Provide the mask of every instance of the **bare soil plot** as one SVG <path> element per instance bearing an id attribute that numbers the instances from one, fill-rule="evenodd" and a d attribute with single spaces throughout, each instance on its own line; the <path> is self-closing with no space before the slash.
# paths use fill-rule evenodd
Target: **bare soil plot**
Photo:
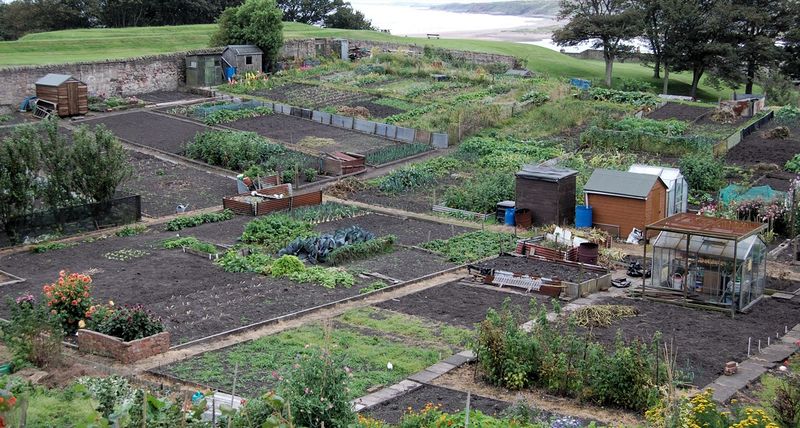
<path id="1" fill-rule="evenodd" d="M 766 174 L 757 180 L 754 184 L 754 186 L 758 186 L 769 185 L 772 189 L 785 192 L 789 190 L 791 181 L 797 177 L 797 174 L 785 171 L 774 171 Z"/>
<path id="2" fill-rule="evenodd" d="M 800 153 L 800 124 L 795 124 L 789 127 L 791 134 L 789 138 L 783 139 L 773 139 L 765 138 L 765 133 L 777 126 L 774 124 L 768 124 L 745 138 L 737 145 L 728 151 L 725 158 L 727 162 L 741 165 L 776 164 L 781 170 L 787 161 L 791 159 L 795 154 Z"/>
<path id="3" fill-rule="evenodd" d="M 176 232 L 150 230 L 137 236 L 123 238 L 112 236 L 80 243 L 75 246 L 39 254 L 19 253 L 0 259 L 0 270 L 25 278 L 27 282 L 3 287 L 0 298 L 14 298 L 23 293 L 40 294 L 42 285 L 53 281 L 62 269 L 90 274 L 93 278 L 93 296 L 99 301 L 112 300 L 120 304 L 142 304 L 164 320 L 176 344 L 328 303 L 359 294 L 359 290 L 376 279 L 357 276 L 354 287 L 329 289 L 313 284 L 301 284 L 256 274 L 226 272 L 206 258 L 176 250 L 161 249 L 162 240 L 176 236 Z M 407 280 L 437 272 L 452 266 L 439 258 L 422 253 L 405 253 L 402 248 L 395 253 L 358 262 L 369 264 L 363 269 Z M 194 236 L 210 242 L 229 245 L 235 243 L 249 217 L 236 217 L 228 222 L 212 223 L 179 231 L 180 236 Z M 420 257 L 428 258 L 424 263 L 414 263 Z"/>
<path id="4" fill-rule="evenodd" d="M 29 113 L 24 113 L 16 111 L 13 111 L 7 115 L 0 115 L 0 127 L 11 125 L 15 125 L 27 123 L 32 123 L 38 121 Z M 2 136 L 2 133 L 5 128 L 0 128 L 0 136 Z"/>
<path id="5" fill-rule="evenodd" d="M 158 159 L 154 157 L 133 151 L 128 151 L 134 172 L 128 180 L 120 186 L 119 190 L 128 193 L 141 195 L 142 201 L 142 212 L 149 216 L 156 217 L 174 214 L 178 204 L 187 205 L 189 210 L 194 210 L 221 205 L 224 196 L 236 193 L 236 184 L 233 180 L 190 167 L 176 164 Z"/>
<path id="6" fill-rule="evenodd" d="M 260 90 L 252 94 L 294 106 L 320 110 L 326 107 L 336 108 L 341 106 L 354 107 L 364 107 L 369 110 L 371 118 L 383 118 L 404 112 L 404 110 L 375 103 L 376 97 L 362 92 L 341 90 L 320 86 L 298 83 L 291 83 L 266 90 Z"/>
<path id="7" fill-rule="evenodd" d="M 226 125 L 238 130 L 255 132 L 265 137 L 283 142 L 292 145 L 296 145 L 312 151 L 329 153 L 339 151 L 345 151 L 365 154 L 379 148 L 392 146 L 398 144 L 388 140 L 357 132 L 331 126 L 292 116 L 280 114 L 275 114 L 253 118 L 243 119 Z"/>
<path id="8" fill-rule="evenodd" d="M 346 199 L 412 212 L 430 214 L 435 200 L 440 201 L 447 188 L 462 183 L 463 179 L 447 177 L 440 180 L 436 185 L 422 188 L 411 189 L 399 195 L 387 194 L 374 187 L 348 195 Z"/>
<path id="9" fill-rule="evenodd" d="M 674 119 L 692 122 L 700 117 L 713 111 L 714 107 L 698 106 L 694 106 L 680 103 L 668 102 L 667 104 L 651 113 L 646 118 L 657 120 L 665 120 Z"/>
<path id="10" fill-rule="evenodd" d="M 459 282 L 454 282 L 431 288 L 396 299 L 392 299 L 378 304 L 378 307 L 412 315 L 419 316 L 457 326 L 472 328 L 485 319 L 488 308 L 500 309 L 506 300 L 510 301 L 511 305 L 519 307 L 522 311 L 527 311 L 531 300 L 536 300 L 540 303 L 546 304 L 547 296 L 532 294 L 528 295 L 467 285 Z"/>
<path id="11" fill-rule="evenodd" d="M 379 404 L 363 411 L 363 413 L 373 418 L 389 423 L 396 424 L 409 409 L 418 412 L 428 404 L 441 405 L 440 410 L 449 413 L 457 413 L 466 409 L 467 393 L 452 389 L 430 385 L 423 386 L 401 396 Z M 476 395 L 472 395 L 470 399 L 470 409 L 478 410 L 487 415 L 496 416 L 509 407 L 510 403 Z"/>
<path id="12" fill-rule="evenodd" d="M 193 140 L 196 134 L 211 130 L 211 128 L 202 125 L 143 111 L 128 112 L 80 122 L 93 126 L 103 124 L 116 135 L 120 138 L 128 141 L 174 154 L 182 154 L 187 143 Z"/>
<path id="13" fill-rule="evenodd" d="M 170 102 L 189 100 L 197 100 L 205 98 L 203 96 L 187 92 L 177 91 L 158 91 L 145 94 L 137 95 L 137 98 L 148 103 L 156 104 Z"/>
<path id="14" fill-rule="evenodd" d="M 355 225 L 361 226 L 378 236 L 391 235 L 397 236 L 400 244 L 413 246 L 436 239 L 448 239 L 456 235 L 474 230 L 467 228 L 409 218 L 402 219 L 397 217 L 374 213 L 362 216 L 319 224 L 316 229 L 322 232 L 327 232 Z"/>
<path id="15" fill-rule="evenodd" d="M 354 262 L 345 266 L 349 269 L 355 271 L 374 272 L 402 281 L 408 281 L 445 270 L 451 268 L 458 266 L 449 262 L 443 257 L 418 250 L 409 248 L 399 248 L 393 252 L 373 257 L 367 260 Z"/>
<path id="16" fill-rule="evenodd" d="M 483 268 L 489 268 L 540 277 L 553 278 L 574 282 L 597 278 L 603 275 L 597 272 L 582 270 L 577 267 L 523 257 L 505 256 L 501 256 L 477 265 Z"/>
<path id="17" fill-rule="evenodd" d="M 627 341 L 636 338 L 649 342 L 657 331 L 663 334 L 662 341 L 673 342 L 676 349 L 679 368 L 694 375 L 692 384 L 702 388 L 722 374 L 726 361 L 744 361 L 747 357 L 748 338 L 752 337 L 755 350 L 759 339 L 765 345 L 768 337 L 775 339 L 776 333 L 783 334 L 785 325 L 791 328 L 800 321 L 800 301 L 782 301 L 767 298 L 755 306 L 750 314 L 738 314 L 733 318 L 727 313 L 701 310 L 643 300 L 616 298 L 605 300 L 601 303 L 634 306 L 641 313 L 635 317 L 617 319 L 609 328 L 596 328 L 590 333 L 599 341 L 608 346 L 613 346 L 618 330 Z"/>

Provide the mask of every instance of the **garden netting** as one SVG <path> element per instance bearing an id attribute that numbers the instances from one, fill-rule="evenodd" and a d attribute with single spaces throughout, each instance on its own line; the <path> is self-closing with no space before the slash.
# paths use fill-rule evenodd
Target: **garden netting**
<path id="1" fill-rule="evenodd" d="M 720 201 L 725 204 L 733 202 L 743 202 L 760 200 L 766 203 L 782 200 L 785 196 L 784 192 L 774 190 L 768 185 L 752 187 L 749 188 L 744 186 L 731 184 L 720 191 Z"/>

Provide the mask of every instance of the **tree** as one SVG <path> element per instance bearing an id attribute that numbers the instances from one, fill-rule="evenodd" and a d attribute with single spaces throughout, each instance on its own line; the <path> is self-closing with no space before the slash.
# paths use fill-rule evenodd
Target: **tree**
<path id="1" fill-rule="evenodd" d="M 692 80 L 690 94 L 692 98 L 696 98 L 698 85 L 705 72 L 715 68 L 719 70 L 732 62 L 735 52 L 732 42 L 734 28 L 731 24 L 734 20 L 732 15 L 734 12 L 727 0 L 674 0 L 678 6 L 670 18 L 675 26 L 675 30 L 679 36 L 674 39 L 669 56 L 674 71 L 683 71 L 687 70 L 692 72 Z M 725 75 L 725 72 L 719 72 L 718 75 Z"/>
<path id="2" fill-rule="evenodd" d="M 780 39 L 784 47 L 781 64 L 781 69 L 782 73 L 794 79 L 800 80 L 800 27 L 793 25 L 784 33 Z M 790 3 L 791 6 L 786 17 L 794 22 L 800 21 L 800 3 L 796 0 Z"/>
<path id="3" fill-rule="evenodd" d="M 16 239 L 16 219 L 33 211 L 39 185 L 37 178 L 40 162 L 39 129 L 33 125 L 19 127 L 13 131 L 9 137 L 3 138 L 0 142 L 0 202 L 0 221 L 5 225 L 6 233 L 12 240 Z"/>
<path id="4" fill-rule="evenodd" d="M 298 22 L 308 24 L 319 24 L 323 23 L 326 17 L 334 12 L 340 7 L 346 4 L 341 0 L 278 0 L 277 5 L 283 12 L 283 16 L 286 21 Z"/>
<path id="5" fill-rule="evenodd" d="M 72 150 L 73 184 L 73 190 L 80 195 L 88 202 L 105 202 L 110 200 L 114 197 L 117 187 L 131 175 L 132 171 L 127 153 L 114 135 L 109 130 L 102 126 L 98 126 L 92 132 L 86 127 L 81 127 L 75 132 Z"/>
<path id="6" fill-rule="evenodd" d="M 561 0 L 559 19 L 564 20 L 569 19 L 568 23 L 553 34 L 553 40 L 560 45 L 574 46 L 583 42 L 592 42 L 595 49 L 602 48 L 605 65 L 605 84 L 610 87 L 612 83 L 613 62 L 621 55 L 632 50 L 632 46 L 625 43 L 641 34 L 641 10 L 633 6 L 632 0 Z"/>
<path id="7" fill-rule="evenodd" d="M 325 17 L 324 22 L 324 26 L 331 28 L 362 30 L 374 30 L 370 20 L 368 20 L 362 12 L 354 10 L 350 3 L 345 3 L 336 10 L 336 12 Z"/>
<path id="8" fill-rule="evenodd" d="M 282 21 L 282 12 L 277 6 L 274 0 L 246 0 L 242 5 L 225 9 L 218 19 L 218 30 L 212 35 L 211 46 L 221 46 L 233 44 L 253 44 L 259 47 L 264 53 L 263 59 L 265 67 L 273 64 L 277 58 L 283 42 Z"/>
<path id="9" fill-rule="evenodd" d="M 734 26 L 732 44 L 735 48 L 735 56 L 730 57 L 734 62 L 724 69 L 729 71 L 727 75 L 723 74 L 722 77 L 735 82 L 745 81 L 745 93 L 751 94 L 758 75 L 761 69 L 776 65 L 782 54 L 782 50 L 776 43 L 779 37 L 794 24 L 789 12 L 790 6 L 790 0 L 735 0 L 733 16 L 737 19 L 731 24 Z"/>

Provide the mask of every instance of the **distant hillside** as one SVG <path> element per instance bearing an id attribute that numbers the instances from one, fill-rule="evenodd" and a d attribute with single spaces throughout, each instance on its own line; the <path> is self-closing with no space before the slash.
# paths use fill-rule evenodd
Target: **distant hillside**
<path id="1" fill-rule="evenodd" d="M 559 8 L 559 0 L 540 0 L 536 1 L 505 1 L 486 3 L 453 3 L 434 6 L 431 8 L 453 12 L 466 13 L 477 13 L 499 15 L 526 16 L 557 16 Z"/>

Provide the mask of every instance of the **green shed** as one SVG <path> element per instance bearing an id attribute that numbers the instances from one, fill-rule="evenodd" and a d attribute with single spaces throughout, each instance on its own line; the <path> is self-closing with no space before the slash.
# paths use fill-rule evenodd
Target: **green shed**
<path id="1" fill-rule="evenodd" d="M 221 62 L 221 55 L 218 53 L 206 53 L 202 54 L 186 55 L 186 85 L 189 87 L 204 87 L 220 85 L 224 82 L 223 72 Z"/>

